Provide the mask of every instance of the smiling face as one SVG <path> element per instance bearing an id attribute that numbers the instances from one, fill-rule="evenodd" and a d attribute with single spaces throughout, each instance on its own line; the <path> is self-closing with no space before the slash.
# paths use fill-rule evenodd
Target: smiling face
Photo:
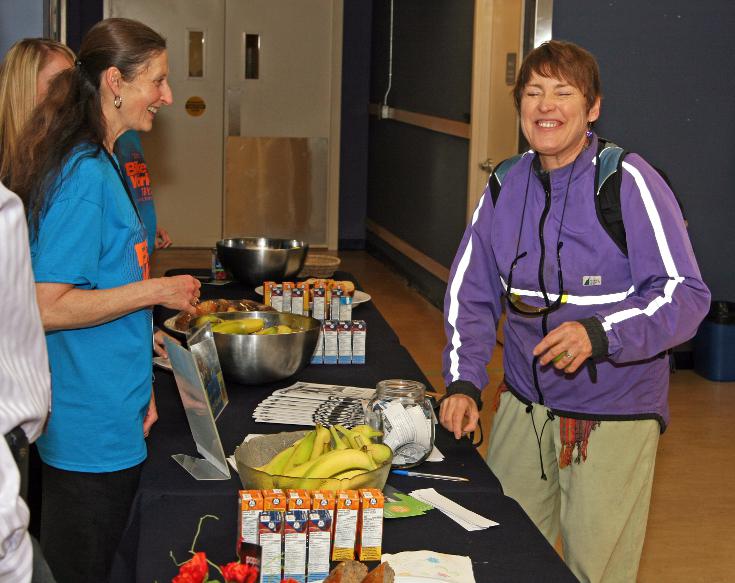
<path id="1" fill-rule="evenodd" d="M 161 106 L 172 104 L 173 96 L 167 79 L 168 73 L 168 59 L 166 51 L 162 51 L 148 60 L 140 69 L 134 78 L 130 81 L 120 80 L 120 94 L 122 98 L 122 105 L 118 112 L 121 117 L 120 121 L 124 131 L 132 129 L 139 131 L 148 131 L 152 128 L 153 120 Z"/>
<path id="2" fill-rule="evenodd" d="M 49 50 L 45 64 L 39 70 L 37 75 L 36 98 L 36 104 L 40 103 L 46 96 L 51 81 L 61 72 L 72 67 L 74 65 L 67 55 L 57 51 Z"/>
<path id="3" fill-rule="evenodd" d="M 580 90 L 562 79 L 541 76 L 534 72 L 523 89 L 520 105 L 521 128 L 532 149 L 538 152 L 542 166 L 546 170 L 552 170 L 570 164 L 584 148 L 587 140 L 585 133 L 588 125 L 599 117 L 600 105 L 599 97 L 588 111 L 585 97 Z"/>

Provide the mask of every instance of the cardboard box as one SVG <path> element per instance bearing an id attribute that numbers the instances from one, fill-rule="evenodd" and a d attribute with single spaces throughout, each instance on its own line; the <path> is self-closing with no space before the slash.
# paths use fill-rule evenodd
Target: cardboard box
<path id="1" fill-rule="evenodd" d="M 324 360 L 324 344 L 323 325 L 319 331 L 316 347 L 311 359 L 311 364 L 323 364 Z"/>
<path id="2" fill-rule="evenodd" d="M 322 285 L 316 285 L 312 290 L 312 316 L 316 319 L 323 321 L 327 319 L 327 313 L 328 309 L 327 300 L 327 289 Z"/>
<path id="3" fill-rule="evenodd" d="M 281 284 L 277 284 L 271 288 L 271 306 L 277 311 L 282 312 L 284 311 L 283 298 L 283 289 Z"/>
<path id="4" fill-rule="evenodd" d="M 338 339 L 338 364 L 350 364 L 352 361 L 352 326 L 351 321 L 339 321 L 337 325 Z"/>
<path id="5" fill-rule="evenodd" d="M 284 520 L 285 514 L 283 510 L 265 510 L 260 513 L 259 520 L 259 540 L 262 551 L 261 560 L 261 574 L 260 583 L 280 583 L 282 576 L 282 559 L 283 537 Z"/>
<path id="6" fill-rule="evenodd" d="M 302 509 L 287 510 L 285 514 L 284 535 L 283 579 L 293 579 L 300 583 L 304 583 L 306 579 L 307 557 L 307 534 L 309 522 L 309 515 L 308 502 L 304 503 L 302 498 L 289 498 L 289 506 L 292 500 L 297 500 L 306 506 Z"/>
<path id="7" fill-rule="evenodd" d="M 292 282 L 282 282 L 281 286 L 282 288 L 282 298 L 283 312 L 292 312 L 292 292 L 296 285 Z"/>
<path id="8" fill-rule="evenodd" d="M 367 488 L 359 490 L 360 502 L 360 509 L 358 522 L 357 549 L 358 561 L 379 561 L 381 557 L 383 528 L 384 500 L 383 493 L 379 489 Z"/>
<path id="9" fill-rule="evenodd" d="M 332 561 L 355 560 L 355 547 L 359 509 L 359 503 L 360 501 L 358 491 L 354 490 L 341 490 L 337 492 L 336 501 L 336 507 L 334 523 L 334 538 L 332 552 Z"/>
<path id="10" fill-rule="evenodd" d="M 286 491 L 287 505 L 287 510 L 310 510 L 311 496 L 308 490 L 302 489 L 289 489 Z"/>
<path id="11" fill-rule="evenodd" d="M 338 360 L 338 320 L 325 320 L 323 326 L 324 348 L 324 355 L 323 360 L 324 364 L 337 364 Z"/>
<path id="12" fill-rule="evenodd" d="M 367 331 L 366 322 L 363 320 L 352 320 L 352 364 L 365 364 L 366 360 L 366 335 Z"/>
<path id="13" fill-rule="evenodd" d="M 258 528 L 260 511 L 263 511 L 263 498 L 260 490 L 239 490 L 238 537 L 238 550 L 242 543 L 258 544 Z"/>
<path id="14" fill-rule="evenodd" d="M 332 539 L 333 511 L 320 508 L 309 511 L 308 538 L 307 583 L 319 583 L 327 577 L 330 569 L 330 551 Z M 317 502 L 312 497 L 312 506 Z"/>

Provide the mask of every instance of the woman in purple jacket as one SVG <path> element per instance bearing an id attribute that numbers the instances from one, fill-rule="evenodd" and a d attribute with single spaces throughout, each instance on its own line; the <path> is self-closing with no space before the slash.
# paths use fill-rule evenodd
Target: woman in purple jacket
<path id="1" fill-rule="evenodd" d="M 709 306 L 710 294 L 702 280 L 675 196 L 660 175 L 637 154 L 624 157 L 620 172 L 620 207 L 627 240 L 627 252 L 617 245 L 598 216 L 596 201 L 602 145 L 590 127 L 599 118 L 601 98 L 598 67 L 593 55 L 572 43 L 550 41 L 533 50 L 524 60 L 513 92 L 523 132 L 531 147 L 506 173 L 495 203 L 487 187 L 453 261 L 445 302 L 447 345 L 443 354 L 447 395 L 441 406 L 440 421 L 458 438 L 476 428 L 482 388 L 488 383 L 486 368 L 496 341 L 496 327 L 505 306 L 504 380 L 499 389 L 499 406 L 493 425 L 487 461 L 509 496 L 516 498 L 552 545 L 561 533 L 566 562 L 581 581 L 634 581 L 643 544 L 658 440 L 668 421 L 669 364 L 664 352 L 692 337 Z"/>

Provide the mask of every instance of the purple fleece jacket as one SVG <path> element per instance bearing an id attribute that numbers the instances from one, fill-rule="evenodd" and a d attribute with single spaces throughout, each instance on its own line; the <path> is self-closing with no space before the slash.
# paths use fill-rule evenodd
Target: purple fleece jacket
<path id="1" fill-rule="evenodd" d="M 543 337 L 541 317 L 527 317 L 507 310 L 503 364 L 507 383 L 521 400 L 544 404 L 557 413 L 592 419 L 658 419 L 663 429 L 668 421 L 669 362 L 661 353 L 691 338 L 709 308 L 710 292 L 702 280 L 676 199 L 660 175 L 638 155 L 628 154 L 622 164 L 621 208 L 627 237 L 628 257 L 617 247 L 598 219 L 594 199 L 595 159 L 597 136 L 572 164 L 550 172 L 550 207 L 544 219 L 546 192 L 532 164 L 535 153 L 528 152 L 506 175 L 495 208 L 487 188 L 464 234 L 453 264 L 445 298 L 445 326 L 448 342 L 443 354 L 444 376 L 448 387 L 470 384 L 481 390 L 488 382 L 486 367 L 495 346 L 496 328 L 502 311 L 502 298 L 512 262 L 520 253 L 526 253 L 513 271 L 512 290 L 530 304 L 543 306 L 540 272 L 551 303 L 558 295 L 557 240 L 563 243 L 560 254 L 566 303 L 547 317 L 549 332 L 564 322 L 596 318 L 601 324 L 600 335 L 607 338 L 607 354 L 595 360 L 599 378 L 593 384 L 586 366 L 571 375 L 533 363 L 532 350 Z M 545 242 L 545 257 L 541 267 L 541 231 Z M 538 391 L 533 380 L 533 366 L 538 372 Z"/>

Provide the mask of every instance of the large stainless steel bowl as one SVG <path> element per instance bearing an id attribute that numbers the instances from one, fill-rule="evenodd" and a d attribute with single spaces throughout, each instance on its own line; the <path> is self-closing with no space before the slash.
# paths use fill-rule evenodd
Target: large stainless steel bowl
<path id="1" fill-rule="evenodd" d="M 320 322 L 314 318 L 288 313 L 257 311 L 253 312 L 226 312 L 215 314 L 224 320 L 232 320 L 252 318 L 262 318 L 265 322 L 265 327 L 281 324 L 285 324 L 300 331 L 289 334 L 257 335 L 224 334 L 218 333 L 213 334 L 221 367 L 225 377 L 235 382 L 248 385 L 270 383 L 292 376 L 304 368 L 309 363 L 315 349 L 319 333 Z"/>
<path id="2" fill-rule="evenodd" d="M 260 285 L 265 281 L 281 281 L 296 276 L 303 266 L 308 249 L 308 243 L 296 240 L 278 239 L 260 237 L 258 238 L 237 238 L 220 240 L 216 243 L 218 255 L 223 267 L 227 270 L 238 280 L 243 283 L 255 286 Z"/>

